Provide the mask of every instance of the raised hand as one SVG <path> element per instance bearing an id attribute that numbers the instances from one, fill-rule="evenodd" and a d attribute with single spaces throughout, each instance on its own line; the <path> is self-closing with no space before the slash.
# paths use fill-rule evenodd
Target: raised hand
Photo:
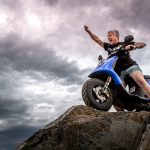
<path id="1" fill-rule="evenodd" d="M 88 33 L 89 29 L 87 25 L 84 25 L 85 32 L 86 30 Z"/>
<path id="2" fill-rule="evenodd" d="M 125 48 L 125 50 L 132 50 L 136 49 L 136 46 L 134 45 L 127 45 Z"/>

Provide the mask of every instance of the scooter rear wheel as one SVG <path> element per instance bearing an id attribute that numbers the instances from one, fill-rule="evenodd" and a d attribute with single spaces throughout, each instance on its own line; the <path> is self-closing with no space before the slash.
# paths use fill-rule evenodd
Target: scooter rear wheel
<path id="1" fill-rule="evenodd" d="M 106 111 L 110 109 L 113 103 L 113 96 L 111 90 L 110 91 L 109 87 L 105 90 L 103 90 L 104 82 L 99 79 L 93 78 L 85 82 L 82 88 L 82 96 L 84 101 L 87 106 L 92 107 L 99 110 L 104 110 Z"/>

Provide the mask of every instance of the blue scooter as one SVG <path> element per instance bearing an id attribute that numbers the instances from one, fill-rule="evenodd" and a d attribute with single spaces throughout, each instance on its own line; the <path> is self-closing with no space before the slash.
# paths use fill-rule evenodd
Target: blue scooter
<path id="1" fill-rule="evenodd" d="M 109 56 L 105 61 L 100 54 L 99 59 L 99 64 L 89 76 L 88 77 L 92 78 L 85 82 L 82 88 L 82 98 L 86 105 L 92 107 L 96 109 L 107 111 L 111 108 L 112 105 L 115 105 L 129 111 L 150 111 L 150 98 L 147 98 L 143 91 L 135 82 L 132 78 L 128 76 L 125 80 L 125 83 L 127 88 L 124 87 L 123 83 L 118 74 L 114 70 L 118 57 L 117 53 L 116 53 L 111 56 Z M 127 43 L 125 44 L 132 42 L 134 38 L 132 35 L 125 36 L 124 43 Z M 144 77 L 149 84 L 150 84 L 150 76 L 148 75 L 144 75 Z M 125 50 L 123 45 L 118 49 L 118 53 L 121 50 Z"/>

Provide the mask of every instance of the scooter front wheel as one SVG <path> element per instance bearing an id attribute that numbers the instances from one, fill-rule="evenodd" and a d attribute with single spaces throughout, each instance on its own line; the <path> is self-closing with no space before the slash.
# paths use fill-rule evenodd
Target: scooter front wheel
<path id="1" fill-rule="evenodd" d="M 106 111 L 110 109 L 113 103 L 113 95 L 110 89 L 109 90 L 109 86 L 108 88 L 104 90 L 104 88 L 103 90 L 104 82 L 99 79 L 93 78 L 85 82 L 82 88 L 82 96 L 83 100 L 87 106 L 95 108 L 95 109 L 102 110 Z"/>

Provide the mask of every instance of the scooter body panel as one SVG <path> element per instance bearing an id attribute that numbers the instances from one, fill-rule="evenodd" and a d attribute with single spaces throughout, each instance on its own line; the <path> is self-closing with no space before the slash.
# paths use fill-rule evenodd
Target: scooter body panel
<path id="1" fill-rule="evenodd" d="M 117 56 L 112 56 L 114 57 L 109 58 L 106 60 L 105 60 L 95 68 L 93 72 L 89 75 L 90 78 L 94 78 L 92 77 L 103 74 L 108 74 L 106 75 L 111 76 L 114 81 L 115 84 L 117 85 L 121 85 L 122 83 L 121 79 L 120 78 L 116 72 L 114 70 L 114 66 L 118 58 Z"/>

